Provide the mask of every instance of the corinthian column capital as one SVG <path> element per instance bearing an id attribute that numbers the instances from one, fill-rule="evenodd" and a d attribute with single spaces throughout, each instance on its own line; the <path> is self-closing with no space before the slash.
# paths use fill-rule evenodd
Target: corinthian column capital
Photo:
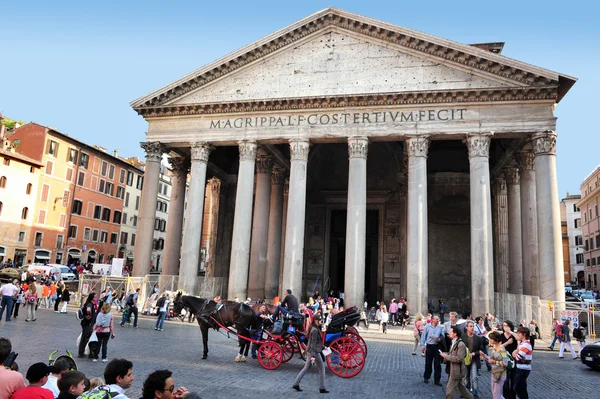
<path id="1" fill-rule="evenodd" d="M 542 155 L 556 155 L 556 142 L 557 134 L 553 131 L 546 131 L 546 132 L 534 134 L 532 137 L 533 151 L 535 156 Z"/>
<path id="2" fill-rule="evenodd" d="M 172 171 L 175 173 L 187 173 L 189 169 L 190 165 L 189 159 L 184 157 L 169 157 L 169 162 L 171 166 Z"/>
<path id="3" fill-rule="evenodd" d="M 209 156 L 211 152 L 214 148 L 211 144 L 204 142 L 193 142 L 191 148 L 191 157 L 192 161 L 197 161 L 208 162 Z"/>
<path id="4" fill-rule="evenodd" d="M 244 140 L 238 142 L 240 161 L 255 161 L 257 152 L 257 145 L 255 141 L 250 141 Z"/>
<path id="5" fill-rule="evenodd" d="M 482 134 L 475 134 L 467 136 L 464 141 L 467 145 L 468 150 L 469 158 L 482 157 L 489 157 L 489 151 L 491 142 L 491 138 L 494 133 L 484 133 Z"/>
<path id="6" fill-rule="evenodd" d="M 165 147 L 162 143 L 158 142 L 140 142 L 141 149 L 142 147 L 146 153 L 146 161 L 160 161 L 163 153 L 164 153 Z"/>
<path id="7" fill-rule="evenodd" d="M 310 143 L 308 139 L 293 139 L 289 141 L 290 145 L 290 156 L 291 160 L 298 160 L 307 161 L 310 147 Z"/>
<path id="8" fill-rule="evenodd" d="M 409 157 L 415 156 L 420 157 L 424 157 L 426 158 L 428 154 L 428 150 L 430 143 L 428 136 L 415 136 L 413 137 L 409 137 L 406 141 L 406 152 Z"/>
<path id="9" fill-rule="evenodd" d="M 534 157 L 532 149 L 524 149 L 519 151 L 515 154 L 515 158 L 521 173 L 524 171 L 534 171 Z"/>
<path id="10" fill-rule="evenodd" d="M 366 137 L 357 136 L 348 138 L 348 148 L 349 158 L 362 158 L 366 159 L 368 154 L 368 146 L 369 142 Z"/>
<path id="11" fill-rule="evenodd" d="M 272 169 L 273 165 L 273 160 L 272 156 L 268 155 L 265 155 L 261 154 L 256 157 L 256 172 L 259 173 L 270 173 Z"/>
<path id="12" fill-rule="evenodd" d="M 519 169 L 516 167 L 508 167 L 504 170 L 504 174 L 506 179 L 507 184 L 519 184 L 520 179 L 519 178 Z"/>

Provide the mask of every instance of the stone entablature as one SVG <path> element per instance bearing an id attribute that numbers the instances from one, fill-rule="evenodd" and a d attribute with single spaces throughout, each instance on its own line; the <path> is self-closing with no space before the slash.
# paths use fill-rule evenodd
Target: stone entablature
<path id="1" fill-rule="evenodd" d="M 150 118 L 147 136 L 148 141 L 159 141 L 169 146 L 186 145 L 194 141 L 207 141 L 215 145 L 233 145 L 240 140 L 254 140 L 263 142 L 280 143 L 299 137 L 303 137 L 312 141 L 343 141 L 359 132 L 373 141 L 402 140 L 407 136 L 430 135 L 432 139 L 441 138 L 461 138 L 468 134 L 477 134 L 494 132 L 494 137 L 511 137 L 556 129 L 556 119 L 553 114 L 552 102 L 538 104 L 502 104 L 481 106 L 475 105 L 457 106 L 434 104 L 421 108 L 408 107 L 348 108 L 341 110 L 318 109 L 307 112 L 278 112 L 243 114 L 226 118 L 222 116 L 202 116 L 158 118 Z"/>

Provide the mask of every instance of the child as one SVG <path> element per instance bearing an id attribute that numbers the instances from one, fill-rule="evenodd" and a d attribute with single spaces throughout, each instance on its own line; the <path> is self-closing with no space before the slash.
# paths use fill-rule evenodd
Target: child
<path id="1" fill-rule="evenodd" d="M 85 390 L 85 381 L 86 377 L 82 372 L 78 371 L 68 371 L 63 373 L 60 380 L 58 380 L 58 385 L 60 393 L 57 399 L 75 399 L 82 394 Z"/>
<path id="2" fill-rule="evenodd" d="M 100 377 L 95 377 L 90 380 L 90 386 L 88 390 L 90 390 L 96 388 L 96 387 L 105 385 L 105 381 Z"/>

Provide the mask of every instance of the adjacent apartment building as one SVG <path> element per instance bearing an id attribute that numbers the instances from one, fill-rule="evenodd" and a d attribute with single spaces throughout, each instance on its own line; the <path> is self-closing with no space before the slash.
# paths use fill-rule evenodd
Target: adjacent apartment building
<path id="1" fill-rule="evenodd" d="M 33 123 L 28 123 L 18 129 L 8 138 L 17 152 L 41 164 L 42 168 L 38 181 L 36 202 L 32 216 L 31 235 L 26 239 L 28 251 L 27 262 L 39 262 L 64 264 L 83 263 L 109 263 L 116 254 L 120 231 L 127 172 L 131 165 L 108 153 L 102 147 L 90 146 L 52 128 Z"/>
<path id="2" fill-rule="evenodd" d="M 582 287 L 585 286 L 585 277 L 584 254 L 583 236 L 581 218 L 581 213 L 577 203 L 581 200 L 581 195 L 571 195 L 567 193 L 566 197 L 561 200 L 561 219 L 563 226 L 563 238 L 565 242 L 564 260 L 565 264 L 565 283 Z"/>
<path id="3" fill-rule="evenodd" d="M 584 249 L 584 254 L 585 286 L 589 289 L 599 289 L 598 280 L 600 276 L 600 219 L 599 215 L 600 197 L 600 165 L 589 175 L 585 179 L 580 186 L 581 192 L 581 199 L 577 202 L 577 206 L 580 210 L 582 219 L 580 219 L 582 231 L 582 238 Z"/>
<path id="4" fill-rule="evenodd" d="M 27 241 L 31 235 L 31 230 L 35 217 L 35 212 L 38 195 L 39 178 L 43 163 L 18 153 L 12 143 L 6 138 L 5 134 L 10 133 L 4 126 L 0 124 L 0 263 L 12 263 L 18 266 L 25 264 L 34 254 L 29 250 Z"/>

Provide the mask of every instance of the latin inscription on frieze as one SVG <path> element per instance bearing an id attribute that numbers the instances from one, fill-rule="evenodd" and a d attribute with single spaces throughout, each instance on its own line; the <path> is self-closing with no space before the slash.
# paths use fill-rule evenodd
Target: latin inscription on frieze
<path id="1" fill-rule="evenodd" d="M 303 126 L 312 126 L 374 124 L 407 123 L 464 120 L 467 116 L 468 109 L 430 109 L 426 110 L 400 111 L 384 111 L 341 113 L 322 113 L 264 116 L 231 118 L 227 119 L 210 120 L 210 129 L 214 130 L 223 129 L 235 129 L 258 128 Z"/>

